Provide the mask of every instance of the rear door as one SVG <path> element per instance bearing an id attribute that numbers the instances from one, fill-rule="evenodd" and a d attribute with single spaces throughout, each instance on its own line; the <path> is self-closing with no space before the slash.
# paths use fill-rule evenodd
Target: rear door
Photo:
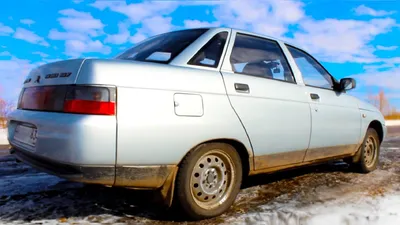
<path id="1" fill-rule="evenodd" d="M 302 76 L 305 86 L 305 92 L 311 107 L 312 125 L 312 132 L 309 149 L 306 154 L 305 161 L 309 161 L 354 153 L 360 141 L 361 117 L 358 107 L 357 100 L 343 92 L 336 91 L 333 87 L 336 82 L 328 72 L 319 62 L 306 52 L 292 46 L 287 46 Z"/>
<path id="2" fill-rule="evenodd" d="M 231 38 L 221 71 L 231 104 L 241 120 L 249 136 L 255 156 L 255 170 L 263 169 L 302 162 L 308 147 L 311 129 L 310 108 L 303 86 L 296 83 L 296 79 L 278 42 L 270 39 L 254 36 L 244 32 L 239 33 L 234 31 Z"/>

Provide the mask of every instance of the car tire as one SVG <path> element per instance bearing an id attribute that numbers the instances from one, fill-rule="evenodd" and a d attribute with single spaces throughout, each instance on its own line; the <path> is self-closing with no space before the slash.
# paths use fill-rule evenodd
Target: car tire
<path id="1" fill-rule="evenodd" d="M 349 165 L 357 171 L 363 173 L 368 173 L 373 171 L 376 169 L 379 162 L 380 144 L 381 144 L 379 138 L 378 134 L 375 129 L 371 128 L 368 128 L 364 139 L 359 151 L 359 158 L 355 163 L 352 158 L 344 159 L 345 162 L 351 164 Z"/>
<path id="2" fill-rule="evenodd" d="M 242 166 L 241 159 L 235 148 L 230 145 L 223 143 L 206 143 L 199 146 L 188 153 L 181 163 L 177 174 L 175 190 L 175 203 L 179 209 L 183 211 L 188 219 L 195 220 L 199 220 L 214 217 L 220 215 L 228 210 L 234 202 L 240 190 L 242 179 Z"/>

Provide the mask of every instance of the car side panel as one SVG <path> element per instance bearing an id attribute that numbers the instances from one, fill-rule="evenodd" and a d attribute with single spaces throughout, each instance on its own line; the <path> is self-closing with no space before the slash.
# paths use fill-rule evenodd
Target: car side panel
<path id="1" fill-rule="evenodd" d="M 221 69 L 226 87 L 232 106 L 240 118 L 250 138 L 255 156 L 254 159 L 255 170 L 263 170 L 267 168 L 277 168 L 281 166 L 294 164 L 302 162 L 309 144 L 311 128 L 311 123 L 310 106 L 302 84 L 302 80 L 293 70 L 295 78 L 298 83 L 292 83 L 276 80 L 234 73 L 230 61 L 230 56 L 234 45 L 237 32 L 233 30 L 227 51 Z M 247 84 L 250 91 L 244 91 L 236 90 L 235 84 Z M 240 31 L 241 34 L 253 35 L 251 33 Z M 268 39 L 269 37 L 259 36 Z M 278 43 L 282 48 L 281 43 Z"/>
<path id="2" fill-rule="evenodd" d="M 305 161 L 309 161 L 341 155 L 352 154 L 356 151 L 359 144 L 360 137 L 361 117 L 361 113 L 357 106 L 357 101 L 350 96 L 344 93 L 337 93 L 332 90 L 328 90 L 319 88 L 307 87 L 305 87 L 308 94 L 313 93 L 317 93 L 321 97 L 317 100 L 312 100 L 310 97 L 310 101 L 312 116 L 312 132 L 309 149 L 306 154 Z"/>
<path id="3" fill-rule="evenodd" d="M 85 76 L 79 76 L 78 84 L 90 83 L 97 84 L 103 83 L 117 86 L 117 127 L 118 133 L 116 166 L 178 164 L 188 151 L 197 145 L 206 141 L 220 138 L 233 139 L 242 142 L 252 156 L 251 146 L 245 131 L 238 118 L 230 105 L 220 72 L 205 70 L 163 65 L 119 60 L 115 61 L 89 60 L 88 64 L 82 67 L 81 72 L 89 75 Z M 177 106 L 173 96 L 177 94 L 188 94 L 201 96 L 203 113 L 201 114 L 194 110 L 194 115 L 177 115 L 175 107 L 183 107 L 187 109 L 193 104 L 183 100 Z"/>
<path id="4" fill-rule="evenodd" d="M 310 107 L 306 97 L 302 86 L 294 84 L 269 79 L 231 73 L 223 72 L 227 90 L 232 105 L 243 123 L 250 138 L 253 148 L 255 156 L 255 169 L 257 170 L 302 162 L 309 144 L 311 125 Z M 249 93 L 241 93 L 236 91 L 234 87 L 234 83 L 239 83 L 248 84 L 250 89 Z"/>

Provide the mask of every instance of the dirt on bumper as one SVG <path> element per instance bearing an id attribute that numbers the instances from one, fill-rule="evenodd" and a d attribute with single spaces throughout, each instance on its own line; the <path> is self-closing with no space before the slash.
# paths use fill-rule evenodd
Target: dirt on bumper
<path id="1" fill-rule="evenodd" d="M 10 151 L 17 159 L 41 171 L 72 181 L 91 184 L 99 184 L 109 186 L 115 186 L 142 189 L 157 189 L 163 186 L 167 179 L 175 170 L 176 166 L 172 165 L 133 166 L 115 167 L 116 166 L 73 165 L 54 161 L 46 158 L 40 157 L 28 152 L 13 147 Z"/>

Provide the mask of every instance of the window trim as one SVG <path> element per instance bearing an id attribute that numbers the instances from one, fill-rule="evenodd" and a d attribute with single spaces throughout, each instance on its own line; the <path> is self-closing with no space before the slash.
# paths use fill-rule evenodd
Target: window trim
<path id="1" fill-rule="evenodd" d="M 230 65 L 234 74 L 238 74 L 250 76 L 258 78 L 271 80 L 278 81 L 286 83 L 293 84 L 297 85 L 298 84 L 295 76 L 287 57 L 282 48 L 277 40 L 275 40 L 259 36 L 253 34 L 249 34 L 240 32 L 236 32 L 234 41 L 232 44 L 232 49 L 231 47 L 229 58 L 226 59 Z M 231 62 L 232 53 L 235 46 L 236 40 L 238 35 L 246 36 L 260 39 L 275 43 L 283 56 L 284 60 L 286 60 L 286 63 L 293 78 L 293 82 L 285 80 L 277 79 L 266 77 L 262 77 L 250 74 L 239 72 L 237 72 L 232 68 L 233 66 Z"/>
<path id="2" fill-rule="evenodd" d="M 228 31 L 220 31 L 212 36 L 207 42 L 207 43 L 202 46 L 187 62 L 186 64 L 192 66 L 206 67 L 215 69 L 219 67 L 219 66 L 223 60 L 223 56 L 224 50 L 227 46 L 229 41 L 230 36 Z M 193 61 L 197 55 L 201 52 L 206 48 L 211 45 L 212 42 L 214 38 L 223 33 L 226 33 L 226 39 L 224 44 L 221 50 L 220 55 L 216 64 L 217 65 L 208 65 L 204 64 L 200 65 L 198 64 L 194 64 Z"/>
<path id="3" fill-rule="evenodd" d="M 299 69 L 299 71 L 303 80 L 304 85 L 310 87 L 322 89 L 329 90 L 337 91 L 336 87 L 338 84 L 339 83 L 334 76 L 332 76 L 326 68 L 314 57 L 309 53 L 306 52 L 306 51 L 292 45 L 285 43 L 284 43 L 285 45 L 288 49 L 288 51 L 293 59 L 296 65 Z M 331 88 L 327 88 L 318 86 L 310 85 L 305 83 L 303 74 L 295 60 L 292 53 L 290 52 L 290 48 L 292 48 L 301 52 L 305 54 L 314 60 L 327 74 L 331 77 L 333 85 Z"/>
<path id="4" fill-rule="evenodd" d="M 192 28 L 194 29 L 178 30 L 172 31 L 159 34 L 149 37 L 134 45 L 126 49 L 115 56 L 112 59 L 124 60 L 131 61 L 145 62 L 161 64 L 169 64 L 177 57 L 187 48 L 202 36 L 211 29 L 207 28 Z M 196 37 L 192 42 L 178 50 L 174 56 L 173 57 L 171 52 L 171 58 L 166 61 L 148 60 L 134 60 L 130 58 L 120 58 L 121 56 L 131 49 L 138 47 L 151 40 L 157 38 L 161 37 L 165 35 L 175 33 L 184 32 L 187 31 L 199 31 L 202 33 Z"/>

